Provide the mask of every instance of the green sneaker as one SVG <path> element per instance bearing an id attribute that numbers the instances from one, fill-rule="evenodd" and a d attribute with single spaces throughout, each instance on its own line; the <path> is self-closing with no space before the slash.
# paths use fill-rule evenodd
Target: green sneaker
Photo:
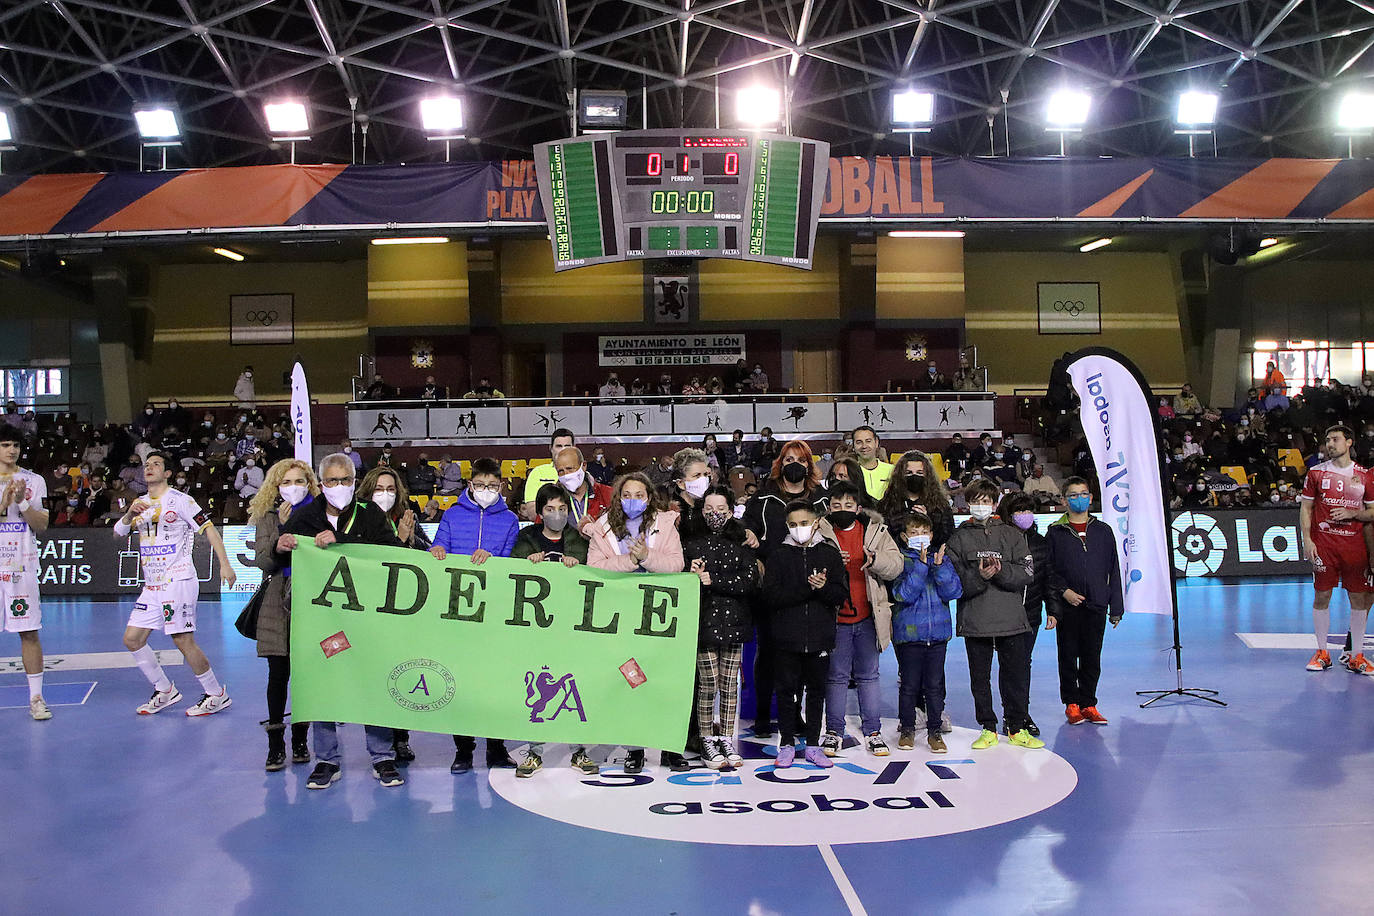
<path id="1" fill-rule="evenodd" d="M 971 745 L 972 749 L 979 750 L 988 748 L 997 745 L 1000 741 L 995 731 L 983 729 L 979 737 Z"/>
<path id="2" fill-rule="evenodd" d="M 573 753 L 570 760 L 570 766 L 588 775 L 596 775 L 599 771 L 599 766 L 588 754 L 585 749 L 578 747 Z"/>
<path id="3" fill-rule="evenodd" d="M 1016 746 L 1031 749 L 1038 749 L 1046 747 L 1044 741 L 1030 734 L 1028 730 L 1022 729 L 1009 737 L 1010 743 Z"/>
<path id="4" fill-rule="evenodd" d="M 532 776 L 542 768 L 542 761 L 541 756 L 532 752 L 527 752 L 525 756 L 516 767 L 516 774 L 517 778 L 527 778 Z"/>

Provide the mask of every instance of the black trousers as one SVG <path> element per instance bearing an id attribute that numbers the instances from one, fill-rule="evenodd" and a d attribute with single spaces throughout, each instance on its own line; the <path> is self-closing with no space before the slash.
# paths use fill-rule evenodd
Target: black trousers
<path id="1" fill-rule="evenodd" d="M 1004 719 L 1009 732 L 1013 734 L 1025 727 L 1028 715 L 1029 669 L 1027 662 L 1031 637 L 1029 633 L 1003 637 L 966 637 L 965 642 L 976 718 L 982 728 L 996 732 L 998 719 L 993 704 L 991 688 L 991 669 L 994 652 L 999 664 L 998 679 Z"/>
<path id="2" fill-rule="evenodd" d="M 805 739 L 808 747 L 818 746 L 823 716 L 824 703 L 831 658 L 829 653 L 806 653 L 777 649 L 773 658 L 774 685 L 778 700 L 778 723 L 780 734 L 779 746 L 795 743 L 798 724 L 798 699 L 805 690 Z"/>
<path id="3" fill-rule="evenodd" d="M 290 671 L 290 656 L 268 656 L 268 681 L 266 691 L 269 733 L 280 735 L 285 717 L 288 695 Z M 300 743 L 306 740 L 308 733 L 308 722 L 293 722 L 291 728 L 293 742 Z"/>
<path id="4" fill-rule="evenodd" d="M 487 738 L 486 756 L 489 762 L 495 759 L 501 760 L 506 756 L 507 752 L 504 739 Z M 458 751 L 466 752 L 468 756 L 472 755 L 476 747 L 476 738 L 471 736 L 453 735 L 455 747 Z"/>
<path id="5" fill-rule="evenodd" d="M 1101 672 L 1101 653 L 1107 620 L 1105 613 L 1087 613 L 1075 608 L 1066 608 L 1056 625 L 1061 701 L 1066 705 L 1075 704 L 1081 707 L 1095 706 L 1097 702 L 1096 692 Z"/>
<path id="6" fill-rule="evenodd" d="M 775 683 L 775 674 L 774 667 L 775 651 L 772 641 L 767 611 L 760 603 L 755 605 L 756 634 L 755 653 L 753 672 L 753 683 L 755 703 L 754 721 L 756 728 L 759 724 L 771 722 Z"/>

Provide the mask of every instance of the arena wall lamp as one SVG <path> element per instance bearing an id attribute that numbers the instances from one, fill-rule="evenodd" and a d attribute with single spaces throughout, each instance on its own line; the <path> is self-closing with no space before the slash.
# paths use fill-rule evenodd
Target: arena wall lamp
<path id="1" fill-rule="evenodd" d="M 1197 136 L 1212 135 L 1214 142 L 1214 156 L 1216 151 L 1214 126 L 1220 97 L 1215 93 L 1193 90 L 1188 90 L 1179 95 L 1177 103 L 1175 135 L 1187 135 L 1189 146 L 1189 157 L 1195 156 L 1194 144 Z"/>
<path id="2" fill-rule="evenodd" d="M 181 129 L 178 116 L 174 107 L 168 104 L 154 103 L 144 103 L 134 107 L 132 112 L 140 138 L 140 171 L 144 170 L 146 149 L 151 148 L 160 150 L 161 157 L 160 170 L 167 170 L 167 148 L 181 145 Z"/>
<path id="3" fill-rule="evenodd" d="M 9 109 L 0 108 L 0 173 L 3 173 L 3 152 L 16 150 L 13 114 Z"/>
<path id="4" fill-rule="evenodd" d="M 291 164 L 295 164 L 295 151 L 297 142 L 311 140 L 308 111 L 305 103 L 298 99 L 286 98 L 264 104 L 263 109 L 272 141 L 279 143 L 288 143 L 290 147 Z"/>
<path id="5" fill-rule="evenodd" d="M 420 102 L 420 114 L 422 126 L 429 140 L 444 142 L 446 163 L 451 160 L 451 141 L 465 139 L 465 129 L 463 101 L 460 97 L 452 94 L 443 94 L 423 98 Z"/>
<path id="6" fill-rule="evenodd" d="M 908 133 L 909 145 L 909 154 L 914 156 L 914 137 L 916 133 L 926 133 L 931 131 L 934 118 L 935 100 L 934 93 L 908 88 L 893 93 L 891 99 L 891 117 L 892 133 Z"/>
<path id="7" fill-rule="evenodd" d="M 1086 123 L 1091 108 L 1092 98 L 1087 92 L 1075 89 L 1059 89 L 1050 94 L 1046 111 L 1047 131 L 1060 133 L 1060 156 L 1066 155 L 1066 136 L 1071 133 L 1080 133 Z"/>
<path id="8" fill-rule="evenodd" d="M 1374 93 L 1362 91 L 1352 91 L 1345 94 L 1338 103 L 1336 112 L 1337 136 L 1346 136 L 1348 143 L 1348 156 L 1353 159 L 1353 142 L 1356 137 L 1369 137 L 1374 130 Z"/>

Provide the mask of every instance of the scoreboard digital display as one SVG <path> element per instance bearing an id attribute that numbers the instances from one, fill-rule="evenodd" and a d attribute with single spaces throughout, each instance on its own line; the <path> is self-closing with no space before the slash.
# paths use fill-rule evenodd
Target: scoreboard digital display
<path id="1" fill-rule="evenodd" d="M 760 261 L 810 269 L 817 223 L 827 179 L 829 144 L 774 134 L 679 129 L 598 134 L 535 145 L 535 157 L 540 197 L 548 220 L 556 271 L 622 260 L 670 257 L 723 258 Z"/>

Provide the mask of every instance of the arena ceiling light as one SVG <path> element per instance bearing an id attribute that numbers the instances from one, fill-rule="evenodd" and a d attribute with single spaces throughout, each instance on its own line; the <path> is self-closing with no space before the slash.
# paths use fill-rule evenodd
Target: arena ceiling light
<path id="1" fill-rule="evenodd" d="M 1274 237 L 1267 237 L 1260 240 L 1259 245 L 1260 249 L 1268 248 L 1278 244 L 1279 239 Z"/>
<path id="2" fill-rule="evenodd" d="M 1182 129 L 1209 129 L 1214 124 L 1219 103 L 1219 95 L 1211 92 L 1189 90 L 1180 94 L 1177 101 L 1176 124 Z"/>
<path id="3" fill-rule="evenodd" d="M 933 93 L 909 89 L 891 94 L 892 112 L 892 129 L 897 132 L 925 132 L 930 130 L 934 117 L 935 97 Z"/>
<path id="4" fill-rule="evenodd" d="M 1338 103 L 1336 120 L 1338 133 L 1357 133 L 1364 134 L 1374 130 L 1374 93 L 1362 91 L 1352 91 L 1345 94 Z"/>
<path id="5" fill-rule="evenodd" d="M 431 139 L 461 139 L 464 135 L 464 116 L 462 99 L 456 95 L 446 94 L 423 98 L 420 102 L 420 115 L 423 128 Z"/>
<path id="6" fill-rule="evenodd" d="M 957 239 L 965 237 L 965 232 L 960 230 L 895 230 L 887 232 L 887 236 L 891 238 L 921 238 L 932 239 L 936 238 Z"/>
<path id="7" fill-rule="evenodd" d="M 782 101 L 781 94 L 777 89 L 764 86 L 750 86 L 738 90 L 736 96 L 736 115 L 740 124 L 753 129 L 763 129 L 778 126 L 782 120 Z"/>
<path id="8" fill-rule="evenodd" d="M 1083 253 L 1089 253 L 1110 245 L 1114 239 L 1111 238 L 1101 238 L 1080 246 L 1079 251 Z"/>
<path id="9" fill-rule="evenodd" d="M 212 248 L 212 252 L 220 256 L 236 262 L 240 262 L 245 260 L 245 256 L 239 252 L 226 248 L 220 247 Z"/>
<path id="10" fill-rule="evenodd" d="M 297 99 L 282 99 L 264 104 L 263 110 L 272 139 L 282 142 L 309 139 L 309 120 L 307 108 L 304 102 Z"/>
<path id="11" fill-rule="evenodd" d="M 0 144 L 12 144 L 14 141 L 14 125 L 12 113 L 9 109 L 4 108 L 0 108 Z"/>
<path id="12" fill-rule="evenodd" d="M 164 141 L 175 140 L 181 136 L 180 124 L 175 110 L 170 105 L 148 104 L 134 107 L 133 114 L 140 137 L 146 141 Z"/>
<path id="13" fill-rule="evenodd" d="M 449 241 L 448 237 L 436 236 L 432 237 L 402 237 L 376 238 L 371 240 L 371 244 L 375 246 L 429 244 L 443 244 Z"/>
<path id="14" fill-rule="evenodd" d="M 1063 132 L 1081 130 L 1087 121 L 1093 98 L 1085 91 L 1074 89 L 1059 89 L 1050 94 L 1046 112 L 1047 130 Z"/>

